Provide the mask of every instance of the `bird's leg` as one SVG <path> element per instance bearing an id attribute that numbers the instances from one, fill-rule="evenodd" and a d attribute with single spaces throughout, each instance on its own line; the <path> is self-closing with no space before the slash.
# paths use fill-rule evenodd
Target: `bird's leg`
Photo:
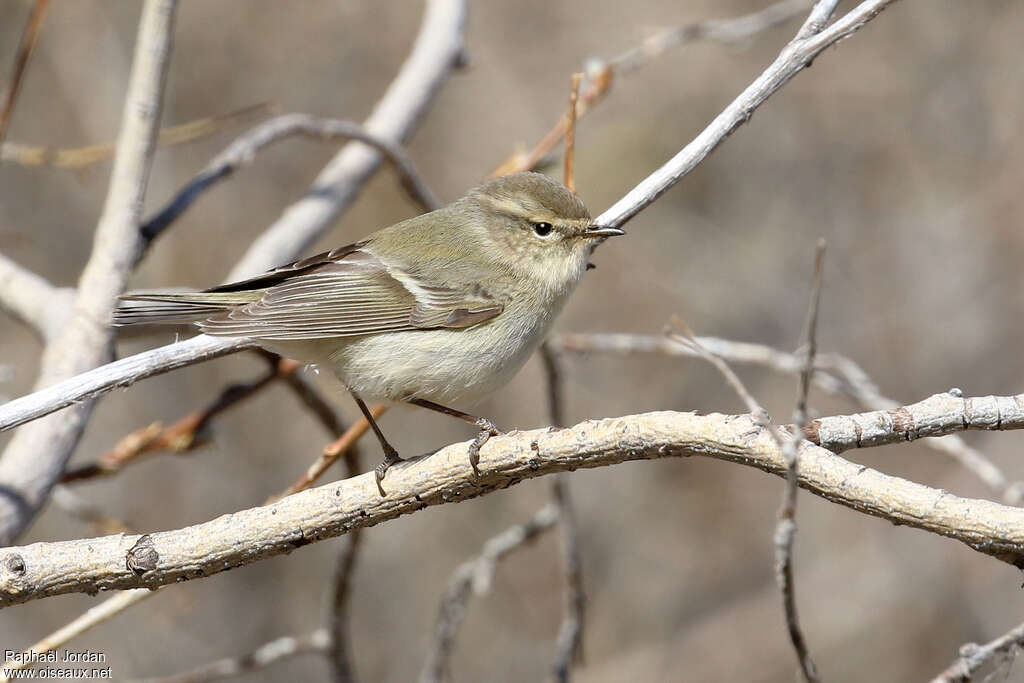
<path id="1" fill-rule="evenodd" d="M 350 391 L 351 394 L 358 406 L 380 443 L 384 452 L 384 460 L 378 464 L 374 471 L 376 483 L 380 494 L 383 498 L 386 494 L 382 486 L 382 482 L 386 472 L 392 465 L 403 460 L 386 439 L 371 413 L 362 399 L 354 392 Z"/>
<path id="2" fill-rule="evenodd" d="M 470 445 L 468 451 L 470 463 L 475 474 L 479 476 L 478 466 L 480 449 L 487 442 L 490 437 L 500 435 L 501 431 L 488 419 L 482 418 L 423 399 L 409 399 L 409 403 L 454 417 L 473 424 L 481 430 Z"/>

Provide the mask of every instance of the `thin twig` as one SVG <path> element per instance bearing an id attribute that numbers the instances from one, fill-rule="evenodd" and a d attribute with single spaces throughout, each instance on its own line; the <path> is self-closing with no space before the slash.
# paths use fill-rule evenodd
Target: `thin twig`
<path id="1" fill-rule="evenodd" d="M 439 608 L 432 645 L 418 679 L 420 683 L 441 683 L 450 679 L 450 658 L 458 631 L 465 617 L 469 600 L 472 594 L 480 595 L 489 593 L 497 563 L 511 552 L 534 540 L 558 521 L 558 510 L 555 505 L 549 504 L 540 509 L 528 522 L 514 526 L 493 537 L 485 543 L 479 556 L 462 563 L 453 573 Z"/>
<path id="2" fill-rule="evenodd" d="M 798 445 L 808 421 L 808 396 L 817 350 L 816 332 L 822 283 L 825 243 L 822 238 L 817 245 L 807 319 L 804 334 L 806 350 L 804 364 L 799 374 L 798 391 L 794 416 L 795 429 L 792 437 L 787 439 L 782 450 L 786 465 L 786 484 L 778 512 L 774 538 L 776 561 L 776 576 L 782 595 L 787 628 L 804 680 L 815 682 L 820 680 L 800 626 L 796 603 L 792 553 L 796 530 L 795 520 L 799 479 L 798 474 L 799 460 Z"/>
<path id="3" fill-rule="evenodd" d="M 997 657 L 1003 657 L 1012 662 L 1024 645 L 1024 624 L 1020 624 L 1005 634 L 984 645 L 978 645 L 974 643 L 965 644 L 960 648 L 959 657 L 945 670 L 933 679 L 931 683 L 970 683 L 977 672 Z"/>
<path id="4" fill-rule="evenodd" d="M 344 425 L 339 418 L 337 412 L 302 372 L 295 372 L 282 377 L 285 383 L 306 407 L 319 421 L 327 433 L 333 436 L 341 434 L 345 431 Z"/>
<path id="5" fill-rule="evenodd" d="M 555 352 L 577 354 L 600 353 L 624 355 L 655 354 L 671 357 L 701 357 L 700 353 L 663 336 L 615 333 L 594 334 L 562 333 L 550 337 L 546 342 Z M 867 410 L 890 410 L 900 407 L 900 403 L 883 395 L 867 373 L 854 360 L 837 353 L 819 353 L 816 359 L 812 381 L 819 388 L 831 394 L 845 395 Z M 950 456 L 975 475 L 1006 503 L 1018 506 L 1024 499 L 1024 486 L 1019 482 L 1011 482 L 993 462 L 958 435 L 952 434 L 941 438 L 922 441 L 923 446 Z M 804 362 L 803 354 L 785 352 L 766 345 L 703 336 L 695 338 L 700 345 L 729 362 L 759 365 L 788 374 L 798 373 Z"/>
<path id="6" fill-rule="evenodd" d="M 73 378 L 109 360 L 112 335 L 107 322 L 118 295 L 123 291 L 139 246 L 138 225 L 154 153 L 171 49 L 177 0 L 147 0 L 143 7 L 115 160 L 103 212 L 96 229 L 92 252 L 80 280 L 74 314 L 46 346 L 36 390 Z M 40 510 L 78 442 L 90 417 L 93 401 L 83 401 L 57 418 L 41 421 L 18 432 L 6 447 L 0 466 L 0 543 L 11 543 Z"/>
<path id="7" fill-rule="evenodd" d="M 331 637 L 326 628 L 320 628 L 305 636 L 287 636 L 275 639 L 242 656 L 225 658 L 207 663 L 189 671 L 167 676 L 140 680 L 135 683 L 206 683 L 236 677 L 259 670 L 293 657 L 309 654 L 326 654 L 331 646 Z"/>
<path id="8" fill-rule="evenodd" d="M 404 142 L 432 104 L 436 95 L 453 70 L 464 62 L 464 26 L 467 14 L 467 0 L 428 0 L 419 33 L 411 52 L 397 76 L 361 128 L 369 135 L 396 146 Z M 228 276 L 229 281 L 246 279 L 272 268 L 302 252 L 315 242 L 350 204 L 384 159 L 380 151 L 361 142 L 353 142 L 346 145 L 319 174 L 308 194 L 293 205 L 253 243 Z"/>
<path id="9" fill-rule="evenodd" d="M 77 170 L 108 159 L 115 152 L 115 142 L 106 142 L 75 148 L 60 148 L 30 145 L 12 142 L 3 142 L 0 146 L 0 162 L 14 163 L 24 166 L 49 166 L 60 169 Z M 251 118 L 263 115 L 275 107 L 269 103 L 259 103 L 228 113 L 199 119 L 161 129 L 157 141 L 157 147 L 174 146 L 196 141 Z"/>
<path id="10" fill-rule="evenodd" d="M 574 158 L 575 154 L 575 136 L 577 121 L 577 107 L 580 85 L 583 75 L 582 73 L 576 73 L 572 75 L 568 111 L 566 115 L 566 127 L 564 155 L 564 184 L 571 192 L 575 192 Z"/>
<path id="11" fill-rule="evenodd" d="M 369 423 L 365 418 L 361 418 L 354 423 L 336 440 L 324 448 L 323 452 L 310 466 L 304 474 L 282 493 L 281 497 L 288 496 L 307 489 L 340 457 L 348 453 L 359 439 L 369 428 Z M 387 409 L 387 405 L 375 405 L 369 409 L 375 420 L 379 418 Z"/>
<path id="12" fill-rule="evenodd" d="M 55 287 L 43 278 L 0 254 L 0 308 L 30 327 L 42 341 L 56 336 L 70 316 L 74 303 L 74 295 L 73 290 Z"/>
<path id="13" fill-rule="evenodd" d="M 412 161 L 401 146 L 387 139 L 373 134 L 357 123 L 343 120 L 318 118 L 303 114 L 285 114 L 263 122 L 234 141 L 179 191 L 167 205 L 144 223 L 140 229 L 147 247 L 197 200 L 199 196 L 217 182 L 233 174 L 236 170 L 252 163 L 257 153 L 272 144 L 292 136 L 301 136 L 329 141 L 342 140 L 358 140 L 378 150 L 396 169 L 403 187 L 413 201 L 424 211 L 431 211 L 440 207 L 440 202 L 425 183 Z"/>
<path id="14" fill-rule="evenodd" d="M 0 144 L 5 140 L 15 105 L 24 77 L 29 62 L 38 38 L 40 28 L 48 7 L 49 0 L 35 0 L 33 7 L 20 39 L 10 81 L 5 95 L 3 107 L 0 111 Z"/>
<path id="15" fill-rule="evenodd" d="M 40 655 L 58 649 L 76 637 L 96 626 L 101 624 L 133 605 L 156 593 L 147 589 L 125 590 L 91 608 L 75 619 L 38 642 L 25 651 L 19 652 L 16 656 L 5 663 L 2 672 L 11 673 L 28 667 L 36 663 L 36 658 Z M 12 680 L 8 676 L 0 675 L 0 681 Z"/>
<path id="16" fill-rule="evenodd" d="M 358 529 L 342 538 L 335 562 L 335 568 L 330 595 L 330 607 L 327 622 L 331 645 L 328 654 L 335 683 L 356 683 L 357 679 L 350 636 L 350 616 L 352 586 L 356 563 L 361 545 L 362 532 Z M 344 451 L 346 477 L 352 477 L 359 473 L 360 467 L 358 454 L 353 444 Z"/>
<path id="17" fill-rule="evenodd" d="M 730 44 L 740 43 L 761 32 L 786 22 L 803 13 L 809 5 L 808 0 L 783 0 L 757 12 L 728 19 L 707 20 L 683 26 L 666 29 L 644 40 L 642 44 L 607 60 L 589 59 L 584 72 L 583 86 L 580 93 L 576 119 L 580 119 L 609 92 L 615 77 L 635 71 L 671 49 L 690 43 L 704 40 Z M 564 113 L 552 128 L 528 152 L 518 152 L 510 156 L 491 172 L 490 178 L 533 169 L 554 149 L 567 133 L 570 118 Z"/>
<path id="18" fill-rule="evenodd" d="M 563 577 L 563 616 L 556 639 L 552 669 L 553 679 L 561 683 L 570 681 L 573 665 L 583 664 L 584 658 L 584 634 L 586 599 L 583 583 L 582 559 L 579 544 L 578 526 L 573 507 L 567 473 L 557 473 L 552 484 L 552 492 L 559 519 Z"/>
<path id="19" fill-rule="evenodd" d="M 583 585 L 582 559 L 579 547 L 578 528 L 572 504 L 569 481 L 565 473 L 555 474 L 552 484 L 553 505 L 558 509 L 561 533 L 561 555 L 563 574 L 563 617 L 556 640 L 552 669 L 553 679 L 562 683 L 570 680 L 573 664 L 582 664 L 584 659 L 583 640 L 585 618 L 586 596 Z M 549 421 L 553 428 L 561 428 L 564 424 L 564 376 L 558 354 L 546 341 L 540 348 L 545 373 L 548 398 Z"/>
<path id="20" fill-rule="evenodd" d="M 131 528 L 126 522 L 103 511 L 98 505 L 87 500 L 68 487 L 61 485 L 56 485 L 53 490 L 51 496 L 52 502 L 63 511 L 71 516 L 91 524 L 97 534 L 132 533 Z"/>
<path id="21" fill-rule="evenodd" d="M 274 381 L 294 374 L 299 366 L 295 361 L 277 358 L 269 370 L 256 378 L 247 382 L 231 384 L 221 391 L 215 399 L 201 409 L 192 412 L 166 427 L 157 422 L 132 432 L 121 439 L 113 449 L 105 454 L 97 461 L 68 469 L 61 479 L 62 483 L 68 483 L 116 474 L 129 464 L 138 460 L 141 456 L 163 451 L 178 454 L 191 452 L 204 443 L 200 436 L 214 418 L 250 398 Z"/>

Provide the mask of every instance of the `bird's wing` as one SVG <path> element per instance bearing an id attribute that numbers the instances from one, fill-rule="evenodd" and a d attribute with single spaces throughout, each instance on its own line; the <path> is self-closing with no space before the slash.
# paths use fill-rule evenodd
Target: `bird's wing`
<path id="1" fill-rule="evenodd" d="M 270 340 L 300 340 L 408 330 L 470 327 L 499 315 L 505 306 L 478 286 L 462 290 L 433 282 L 393 264 L 385 263 L 367 247 L 357 244 L 296 262 L 247 281 L 229 284 L 208 291 L 212 295 L 261 293 L 259 298 L 221 313 L 199 323 L 203 332 L 216 336 L 241 336 Z"/>

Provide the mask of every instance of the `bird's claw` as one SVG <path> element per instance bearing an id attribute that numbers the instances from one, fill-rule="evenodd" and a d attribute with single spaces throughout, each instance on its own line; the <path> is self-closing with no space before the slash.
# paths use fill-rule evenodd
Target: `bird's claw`
<path id="1" fill-rule="evenodd" d="M 387 496 L 382 486 L 382 482 L 387 471 L 391 466 L 403 460 L 394 448 L 389 446 L 384 449 L 385 457 L 376 467 L 374 471 L 376 484 L 380 493 L 381 497 Z"/>
<path id="2" fill-rule="evenodd" d="M 470 444 L 468 451 L 469 459 L 473 472 L 477 477 L 480 473 L 478 468 L 480 448 L 487 442 L 491 436 L 501 435 L 501 431 L 489 420 L 485 418 L 479 418 L 475 423 L 481 430 Z"/>

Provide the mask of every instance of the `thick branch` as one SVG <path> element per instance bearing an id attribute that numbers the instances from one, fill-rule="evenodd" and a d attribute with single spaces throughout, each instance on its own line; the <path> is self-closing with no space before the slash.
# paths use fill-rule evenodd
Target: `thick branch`
<path id="1" fill-rule="evenodd" d="M 73 290 L 56 288 L 40 276 L 20 266 L 0 253 L 0 308 L 30 327 L 42 340 L 55 336 L 67 321 L 74 301 Z"/>
<path id="2" fill-rule="evenodd" d="M 97 227 L 92 253 L 80 280 L 73 315 L 46 348 L 36 389 L 73 377 L 109 359 L 112 336 L 108 326 L 110 311 L 125 285 L 139 247 L 138 225 L 156 141 L 173 33 L 176 0 L 148 0 L 143 9 L 115 159 L 103 213 Z M 11 441 L 0 464 L 0 541 L 11 542 L 29 523 L 48 496 L 78 442 L 91 412 L 92 402 L 86 400 L 59 417 L 39 422 L 19 432 Z"/>
<path id="3" fill-rule="evenodd" d="M 450 445 L 434 454 L 389 469 L 389 496 L 380 497 L 372 473 L 298 493 L 267 506 L 241 511 L 193 527 L 143 536 L 147 563 L 132 570 L 126 567 L 140 536 L 122 535 L 15 547 L 0 551 L 0 607 L 63 593 L 159 586 L 200 577 L 290 551 L 307 544 L 369 526 L 430 506 L 469 499 L 542 475 L 634 460 L 700 455 L 748 465 L 782 476 L 787 468 L 777 442 L 749 416 L 660 412 L 587 422 L 560 431 L 536 430 L 492 438 L 481 452 L 480 477 L 474 477 L 466 459 L 466 443 Z M 822 448 L 804 442 L 800 455 L 799 485 L 813 493 L 857 511 L 952 538 L 981 552 L 1024 567 L 1024 510 L 982 500 L 967 499 L 854 464 Z M 942 393 L 900 410 L 916 421 L 915 435 L 935 435 L 968 429 L 1014 429 L 1024 427 L 1024 396 L 963 399 Z M 976 407 L 1017 404 L 1013 417 L 1004 412 L 1002 421 L 984 418 Z M 870 445 L 906 440 L 906 434 L 894 426 L 888 439 L 875 429 Z M 852 418 L 838 417 L 827 420 L 853 423 Z"/>

